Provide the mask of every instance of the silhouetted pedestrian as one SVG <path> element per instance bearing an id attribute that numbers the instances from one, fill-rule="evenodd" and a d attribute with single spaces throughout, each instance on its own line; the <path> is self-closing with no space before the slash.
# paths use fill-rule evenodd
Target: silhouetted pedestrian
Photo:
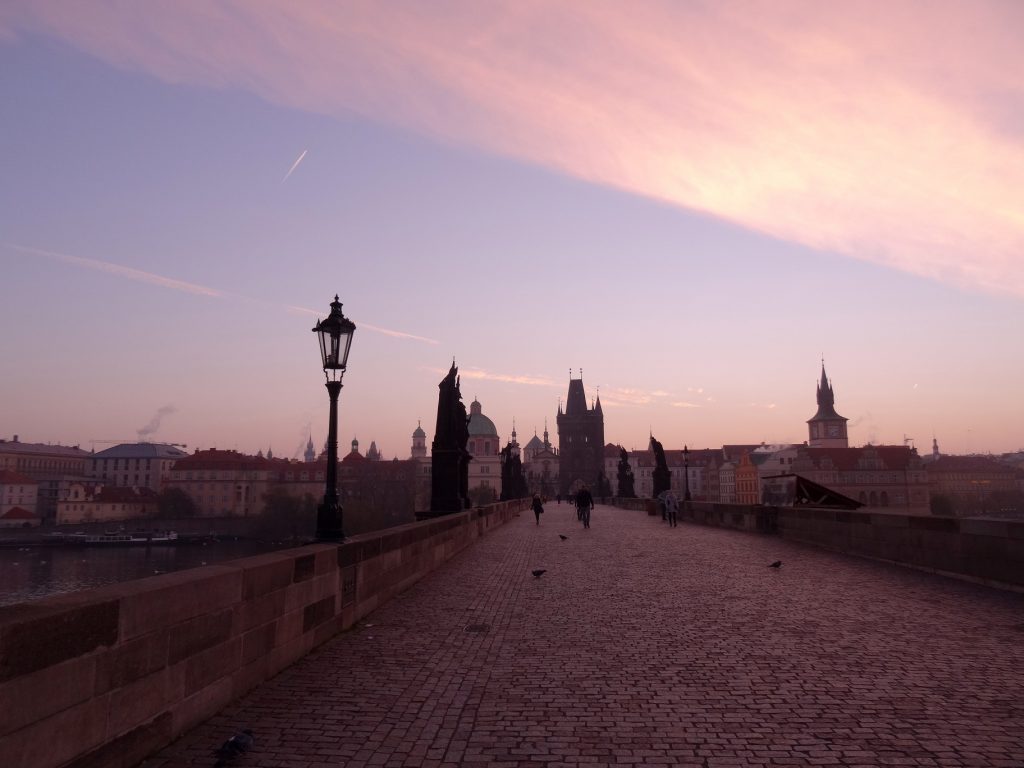
<path id="1" fill-rule="evenodd" d="M 579 519 L 583 522 L 584 528 L 589 528 L 590 524 L 591 512 L 594 506 L 593 498 L 586 485 L 582 485 L 576 495 L 576 504 Z"/>
<path id="2" fill-rule="evenodd" d="M 678 506 L 678 502 L 674 494 L 669 490 L 664 496 L 664 504 L 667 517 L 670 527 L 677 527 Z"/>
<path id="3" fill-rule="evenodd" d="M 541 499 L 538 495 L 534 494 L 532 502 L 532 508 L 535 514 L 536 524 L 539 525 L 540 517 L 543 512 L 543 507 Z"/>

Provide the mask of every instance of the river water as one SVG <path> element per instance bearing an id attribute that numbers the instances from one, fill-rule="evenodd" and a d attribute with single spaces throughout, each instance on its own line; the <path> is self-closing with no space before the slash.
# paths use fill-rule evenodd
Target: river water
<path id="1" fill-rule="evenodd" d="M 88 547 L 64 546 L 40 546 L 16 548 L 0 548 L 0 606 L 36 600 L 50 595 L 78 591 L 112 583 L 133 580 L 168 572 L 207 565 L 289 547 L 295 545 L 242 540 L 164 546 Z"/>

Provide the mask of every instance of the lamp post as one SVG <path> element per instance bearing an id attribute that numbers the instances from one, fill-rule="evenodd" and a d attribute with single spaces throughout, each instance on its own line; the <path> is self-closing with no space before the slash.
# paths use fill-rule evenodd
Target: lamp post
<path id="1" fill-rule="evenodd" d="M 323 502 L 318 508 L 316 537 L 317 541 L 340 541 L 344 539 L 342 507 L 339 501 L 337 485 L 337 404 L 355 325 L 352 321 L 344 317 L 341 304 L 336 294 L 328 318 L 318 322 L 312 330 L 318 334 L 326 383 L 330 401 L 329 429 L 328 434 L 326 484 Z"/>
<path id="2" fill-rule="evenodd" d="M 688 471 L 688 448 L 685 444 L 683 449 L 684 459 L 684 502 L 691 502 L 691 495 L 689 486 Z"/>

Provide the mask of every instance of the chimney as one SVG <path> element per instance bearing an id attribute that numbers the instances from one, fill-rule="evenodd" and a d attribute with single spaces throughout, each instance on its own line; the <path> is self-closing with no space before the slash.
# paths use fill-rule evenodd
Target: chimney
<path id="1" fill-rule="evenodd" d="M 19 441 L 19 437 L 16 433 L 13 437 L 13 441 L 14 443 L 18 443 Z"/>

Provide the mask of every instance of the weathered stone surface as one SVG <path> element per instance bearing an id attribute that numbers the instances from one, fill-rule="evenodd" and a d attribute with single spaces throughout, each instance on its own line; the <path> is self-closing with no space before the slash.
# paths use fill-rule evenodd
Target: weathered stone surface
<path id="1" fill-rule="evenodd" d="M 120 645 L 94 658 L 97 667 L 95 693 L 100 694 L 125 685 L 139 678 L 150 674 L 166 666 L 168 658 L 168 633 L 161 631 L 144 636 Z"/>
<path id="2" fill-rule="evenodd" d="M 292 579 L 293 582 L 301 582 L 313 578 L 315 570 L 315 554 L 308 554 L 295 558 Z"/>
<path id="3" fill-rule="evenodd" d="M 94 693 L 97 659 L 94 654 L 62 662 L 0 684 L 0 737 L 89 699 Z"/>
<path id="4" fill-rule="evenodd" d="M 205 651 L 183 662 L 185 666 L 185 696 L 190 696 L 205 687 L 222 678 L 229 678 L 241 665 L 241 638 L 237 637 Z"/>
<path id="5" fill-rule="evenodd" d="M 0 765 L 4 768 L 55 768 L 102 744 L 106 738 L 106 726 L 108 706 L 108 697 L 102 696 L 93 698 L 64 710 L 44 720 L 35 723 L 0 739 Z"/>
<path id="6" fill-rule="evenodd" d="M 218 612 L 199 616 L 170 628 L 169 633 L 169 642 L 168 663 L 173 665 L 182 660 L 195 655 L 205 649 L 226 641 L 231 636 L 234 613 L 230 608 Z"/>
<path id="7" fill-rule="evenodd" d="M 171 740 L 172 715 L 165 713 L 100 747 L 76 759 L 68 768 L 134 768 L 145 757 Z"/>
<path id="8" fill-rule="evenodd" d="M 330 596 L 322 599 L 309 605 L 304 609 L 303 616 L 303 632 L 308 632 L 334 616 L 334 597 Z"/>
<path id="9" fill-rule="evenodd" d="M 118 640 L 119 602 L 113 600 L 65 608 L 58 606 L 50 610 L 45 608 L 36 615 L 27 617 L 21 621 L 0 623 L 0 682 L 33 672 L 58 663 L 81 656 L 100 647 L 113 645 Z"/>
<path id="10" fill-rule="evenodd" d="M 127 640 L 172 626 L 193 618 L 233 606 L 241 601 L 243 570 L 228 566 L 208 566 L 201 568 L 177 572 L 123 585 L 128 593 L 121 599 L 121 640 Z"/>

